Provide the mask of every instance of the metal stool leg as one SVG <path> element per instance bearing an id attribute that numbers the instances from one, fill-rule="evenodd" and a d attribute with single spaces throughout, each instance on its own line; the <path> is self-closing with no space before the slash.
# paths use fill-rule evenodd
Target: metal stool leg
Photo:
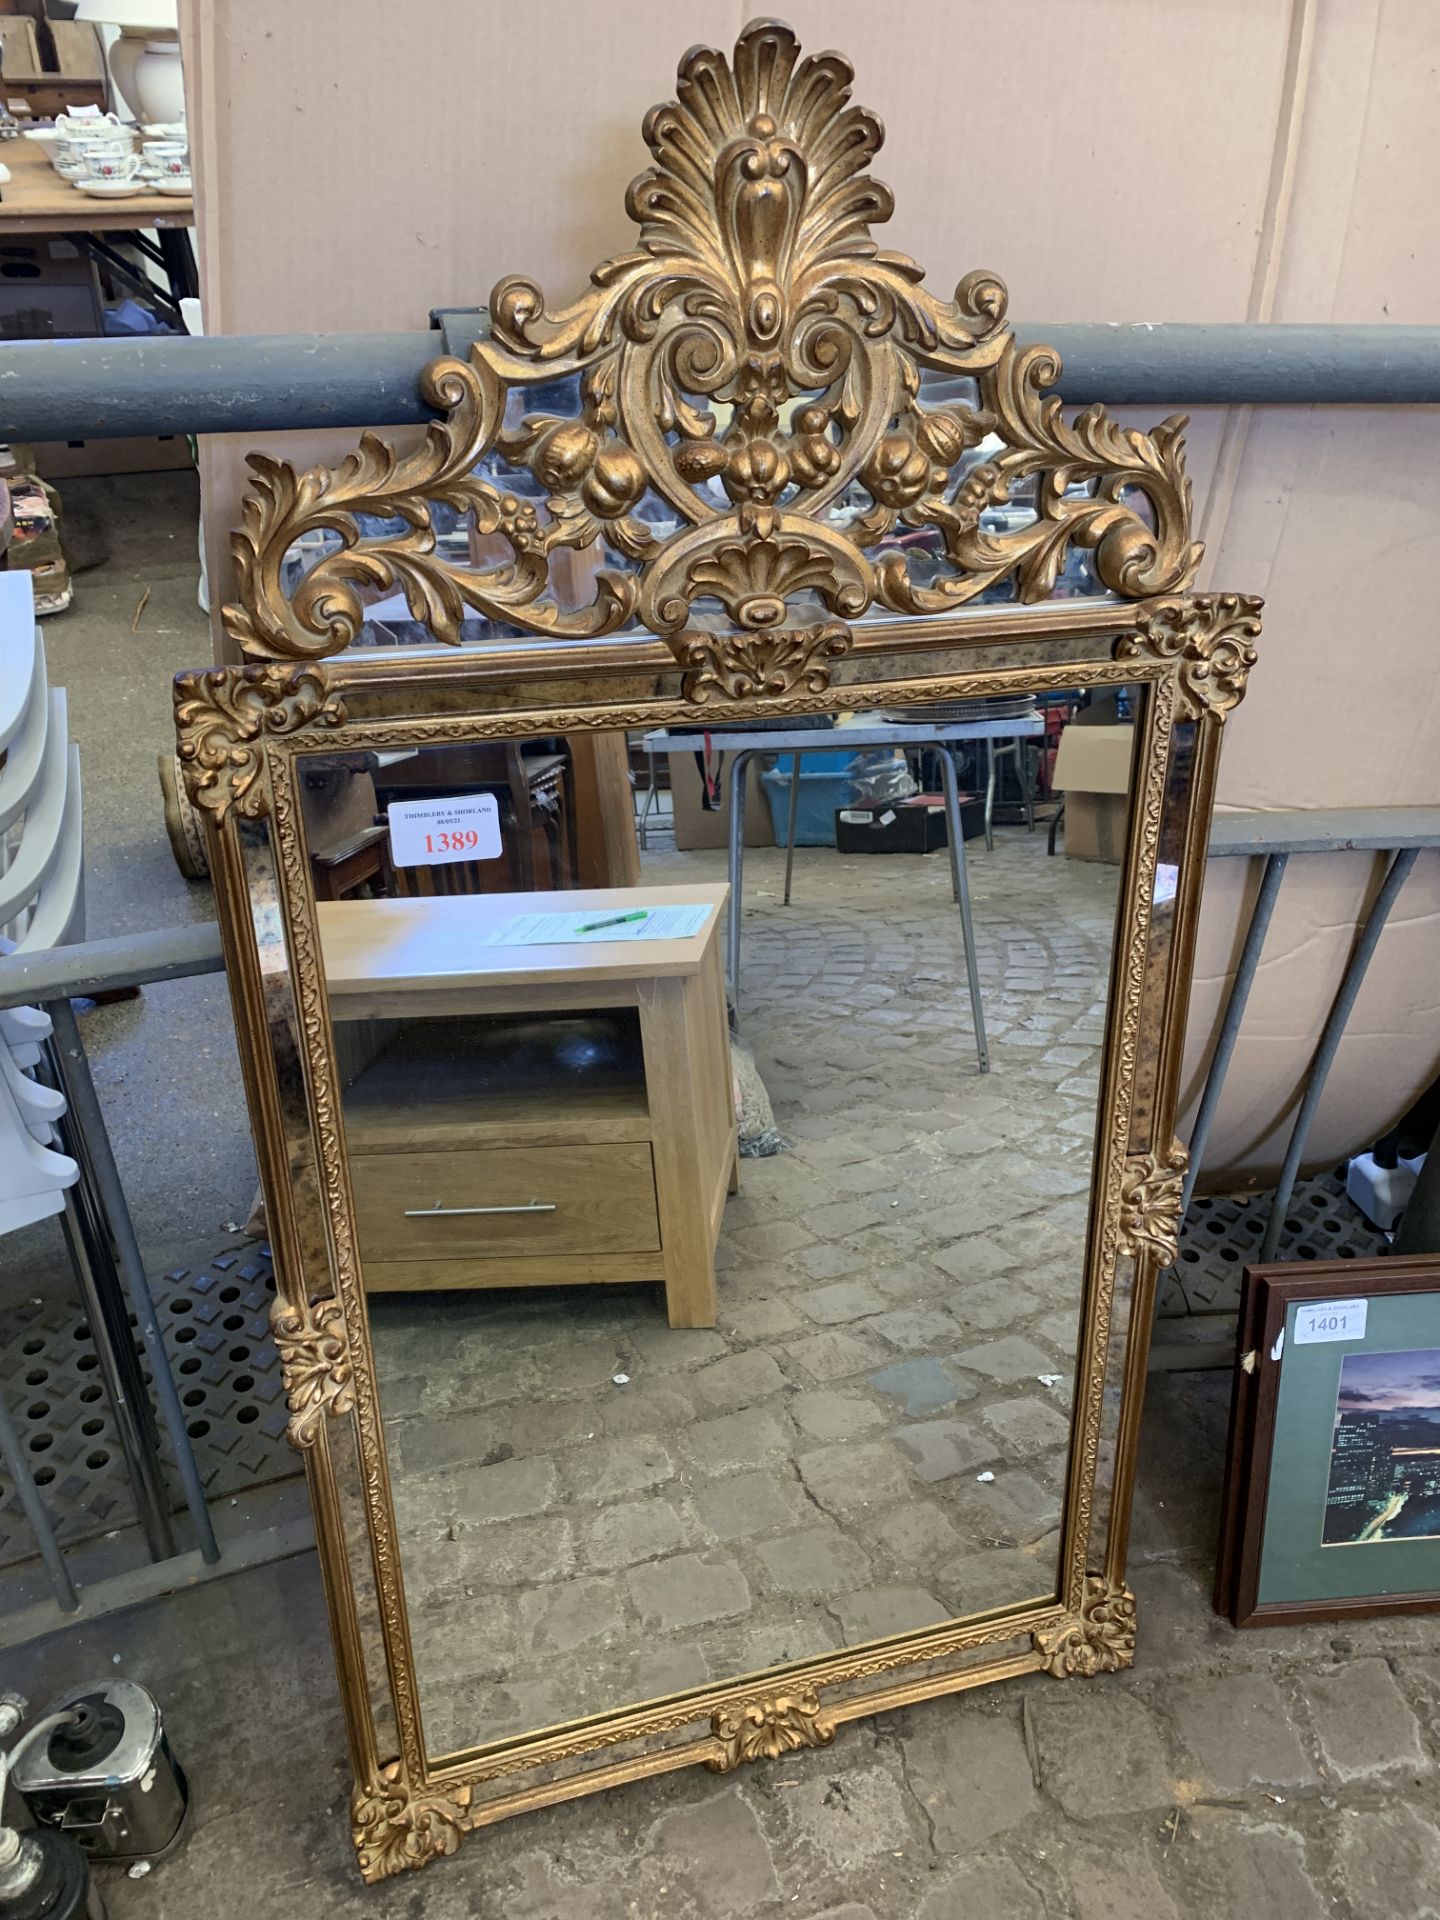
<path id="1" fill-rule="evenodd" d="M 728 906 L 727 936 L 729 989 L 732 1006 L 738 1007 L 738 988 L 741 954 L 741 938 L 744 836 L 746 793 L 745 772 L 750 754 L 744 751 L 732 753 L 728 774 L 729 831 L 728 836 L 728 876 L 730 891 Z"/>
<path id="2" fill-rule="evenodd" d="M 797 831 L 800 788 L 800 754 L 791 755 L 791 781 L 788 808 L 786 838 L 786 857 L 783 896 L 783 905 L 788 907 L 791 902 L 792 874 Z"/>
<path id="3" fill-rule="evenodd" d="M 1035 829 L 1035 786 L 1029 754 L 1030 741 L 1024 736 L 1017 738 L 1015 745 L 1018 778 L 1021 788 L 1028 832 L 1033 833 Z"/>
<path id="4" fill-rule="evenodd" d="M 979 1070 L 982 1074 L 989 1072 L 989 1061 L 970 901 L 958 792 L 958 781 L 952 755 L 948 747 L 941 747 L 940 757 L 946 797 L 948 834 L 953 886 L 960 916 Z"/>
<path id="5" fill-rule="evenodd" d="M 992 738 L 987 740 L 987 779 L 984 806 L 984 834 L 987 852 L 993 852 L 994 842 L 992 820 L 996 778 L 995 742 Z"/>

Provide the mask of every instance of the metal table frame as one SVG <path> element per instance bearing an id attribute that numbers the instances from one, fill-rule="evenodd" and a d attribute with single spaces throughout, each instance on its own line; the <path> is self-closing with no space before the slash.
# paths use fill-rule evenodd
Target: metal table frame
<path id="1" fill-rule="evenodd" d="M 953 750 L 958 744 L 984 740 L 990 750 L 986 812 L 987 846 L 994 775 L 993 747 L 996 739 L 1023 739 L 1044 733 L 1044 717 L 1036 715 L 966 722 L 865 725 L 832 729 L 731 729 L 710 735 L 727 757 L 729 918 L 727 928 L 727 976 L 732 1003 L 738 1006 L 743 914 L 744 825 L 746 801 L 745 768 L 756 753 L 790 755 L 791 779 L 785 848 L 786 858 L 783 905 L 790 906 L 799 794 L 799 768 L 802 755 L 818 753 L 853 755 L 858 752 L 886 748 L 932 748 L 938 752 L 944 787 L 953 896 L 959 912 L 980 1072 L 990 1071 Z M 659 730 L 645 734 L 644 744 L 653 761 L 654 753 L 695 751 L 700 735 Z"/>

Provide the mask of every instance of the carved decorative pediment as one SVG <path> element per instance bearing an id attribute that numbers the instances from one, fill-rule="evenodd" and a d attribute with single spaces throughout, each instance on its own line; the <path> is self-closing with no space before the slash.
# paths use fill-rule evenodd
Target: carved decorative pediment
<path id="1" fill-rule="evenodd" d="M 242 603 L 226 609 L 227 630 L 250 658 L 319 658 L 356 640 L 369 591 L 403 590 L 412 616 L 450 643 L 469 614 L 541 635 L 600 636 L 634 623 L 665 639 L 684 664 L 701 626 L 741 662 L 686 682 L 694 698 L 768 691 L 797 659 L 808 686 L 824 685 L 833 637 L 872 607 L 908 617 L 949 613 L 1007 582 L 1022 603 L 1046 599 L 1072 550 L 1086 549 L 1099 587 L 1132 599 L 1183 591 L 1198 563 L 1178 417 L 1146 434 L 1119 426 L 1096 406 L 1067 421 L 1053 388 L 1061 363 L 1045 346 L 1018 347 L 1005 320 L 1006 290 L 993 273 L 969 273 L 946 301 L 924 289 L 920 266 L 872 237 L 892 213 L 892 195 L 868 170 L 884 136 L 878 118 L 851 101 L 852 68 L 834 52 L 803 57 L 789 27 L 761 20 L 743 31 L 731 58 L 702 47 L 684 58 L 674 101 L 650 112 L 643 130 L 654 160 L 626 195 L 639 242 L 596 268 L 581 298 L 556 308 L 526 279 L 504 278 L 490 297 L 490 336 L 427 369 L 425 395 L 442 413 L 418 451 L 401 456 L 371 433 L 339 467 L 306 471 L 260 456 L 233 549 Z M 463 567 L 437 552 L 435 513 L 467 514 L 489 561 Z M 553 562 L 565 552 L 603 555 L 583 605 L 558 590 Z M 525 389 L 570 380 L 574 411 L 524 410 Z M 304 538 L 320 555 L 287 586 L 286 555 Z M 940 376 L 941 391 L 922 395 L 923 373 Z"/>

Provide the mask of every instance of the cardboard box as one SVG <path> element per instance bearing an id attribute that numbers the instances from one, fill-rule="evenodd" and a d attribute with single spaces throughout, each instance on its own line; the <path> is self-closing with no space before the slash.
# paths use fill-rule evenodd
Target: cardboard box
<path id="1" fill-rule="evenodd" d="M 43 21 L 38 24 L 22 16 L 0 16 L 0 37 L 3 41 L 3 77 L 5 98 L 13 113 L 39 119 L 53 118 L 71 107 L 93 106 L 103 109 L 108 105 L 108 76 L 101 39 L 95 24 L 73 21 Z"/>
<path id="2" fill-rule="evenodd" d="M 1065 794 L 1064 844 L 1067 857 L 1118 865 L 1124 856 L 1134 744 L 1134 725 L 1114 722 L 1105 717 L 1091 724 L 1083 712 L 1064 729 L 1056 754 L 1053 785 Z"/>
<path id="3" fill-rule="evenodd" d="M 669 761 L 676 849 L 685 850 L 724 848 L 728 843 L 729 822 L 728 779 L 721 778 L 721 804 L 714 809 L 704 806 L 703 781 L 693 752 L 670 752 Z M 769 809 L 760 782 L 760 758 L 752 757 L 746 769 L 745 846 L 750 847 L 776 845 Z M 715 758 L 723 751 L 718 735 L 713 737 Z M 697 736 L 697 749 L 701 743 L 701 736 Z"/>
<path id="4" fill-rule="evenodd" d="M 0 335 L 10 338 L 89 337 L 101 335 L 103 328 L 103 303 L 93 260 L 75 242 L 61 235 L 17 234 L 0 239 Z"/>

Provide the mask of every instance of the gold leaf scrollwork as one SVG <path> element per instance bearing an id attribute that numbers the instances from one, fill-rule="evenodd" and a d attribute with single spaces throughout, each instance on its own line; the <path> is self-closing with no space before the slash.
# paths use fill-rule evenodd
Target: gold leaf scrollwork
<path id="1" fill-rule="evenodd" d="M 1184 1179 L 1188 1164 L 1187 1150 L 1175 1141 L 1166 1160 L 1152 1153 L 1129 1158 L 1125 1165 L 1121 1189 L 1119 1251 L 1134 1255 L 1148 1248 L 1162 1268 L 1172 1265 L 1177 1257 Z"/>
<path id="2" fill-rule="evenodd" d="M 830 662 L 844 655 L 852 644 L 850 630 L 841 623 L 829 623 L 812 629 L 729 635 L 687 633 L 677 651 L 686 673 L 683 685 L 684 696 L 699 705 L 718 697 L 735 700 L 761 695 L 778 696 L 802 687 L 809 693 L 821 693 L 830 685 Z"/>
<path id="3" fill-rule="evenodd" d="M 291 1443 L 301 1450 L 313 1446 L 326 1416 L 348 1414 L 354 1406 L 354 1386 L 341 1304 L 332 1297 L 301 1309 L 278 1299 L 271 1311 L 271 1326 L 291 1416 L 287 1430 Z"/>
<path id="4" fill-rule="evenodd" d="M 711 1732 L 724 1751 L 704 1762 L 711 1772 L 729 1772 L 740 1764 L 762 1759 L 775 1759 L 788 1752 L 829 1745 L 835 1737 L 836 1723 L 823 1713 L 815 1691 L 808 1689 L 720 1709 L 712 1716 Z"/>
<path id="5" fill-rule="evenodd" d="M 1134 1596 L 1126 1586 L 1111 1587 L 1100 1576 L 1087 1576 L 1079 1612 L 1035 1631 L 1034 1642 L 1046 1672 L 1056 1677 L 1089 1677 L 1130 1667 L 1134 1661 L 1136 1621 Z"/>
<path id="6" fill-rule="evenodd" d="M 363 1879 L 371 1884 L 404 1871 L 422 1867 L 435 1858 L 455 1854 L 466 1831 L 464 1817 L 471 1804 L 472 1789 L 466 1785 L 413 1794 L 398 1761 L 384 1767 L 373 1787 L 357 1786 L 352 1803 L 352 1829 Z"/>
<path id="7" fill-rule="evenodd" d="M 1179 417 L 1144 435 L 1090 406 L 1069 422 L 1053 389 L 1062 368 L 1048 347 L 1019 348 L 1006 322 L 1006 288 L 988 271 L 966 275 L 948 301 L 925 290 L 920 266 L 871 237 L 893 211 L 892 195 L 868 170 L 884 139 L 879 119 L 851 101 L 852 68 L 834 52 L 804 57 L 789 27 L 764 19 L 744 29 L 731 57 L 700 47 L 681 62 L 675 100 L 652 111 L 643 128 L 653 161 L 626 196 L 639 243 L 596 267 L 583 295 L 557 309 L 526 279 L 504 278 L 490 295 L 490 334 L 426 371 L 425 394 L 441 413 L 420 450 L 402 456 L 372 433 L 333 471 L 252 458 L 255 480 L 233 548 L 242 600 L 226 612 L 227 629 L 249 657 L 329 655 L 357 639 L 368 593 L 401 588 L 413 617 L 453 644 L 468 613 L 541 635 L 602 636 L 634 618 L 683 657 L 697 602 L 716 600 L 743 631 L 794 631 L 815 607 L 852 622 L 874 603 L 903 616 L 946 614 L 1007 583 L 1022 603 L 1049 597 L 1069 554 L 1085 549 L 1100 587 L 1130 599 L 1184 592 L 1198 563 Z M 468 517 L 489 558 L 465 566 L 438 553 L 435 508 Z M 551 572 L 564 551 L 618 556 L 628 570 L 599 567 L 584 605 Z M 574 381 L 571 412 L 524 411 L 525 389 Z M 708 681 L 690 679 L 692 698 L 709 698 Z M 743 699 L 766 683 L 743 673 Z"/>
<path id="8" fill-rule="evenodd" d="M 178 756 L 192 803 L 223 821 L 232 809 L 242 817 L 259 818 L 266 810 L 269 801 L 260 777 L 265 739 L 295 733 L 309 726 L 342 726 L 347 714 L 342 700 L 329 692 L 323 668 L 276 663 L 257 668 L 219 668 L 179 674 L 173 684 Z"/>
<path id="9" fill-rule="evenodd" d="M 1222 721 L 1244 696 L 1248 673 L 1256 662 L 1262 598 L 1234 593 L 1220 593 L 1159 601 L 1139 611 L 1136 632 L 1122 636 L 1115 646 L 1116 659 L 1154 659 L 1178 662 L 1179 699 L 1175 717 L 1195 719 L 1207 711 Z"/>

